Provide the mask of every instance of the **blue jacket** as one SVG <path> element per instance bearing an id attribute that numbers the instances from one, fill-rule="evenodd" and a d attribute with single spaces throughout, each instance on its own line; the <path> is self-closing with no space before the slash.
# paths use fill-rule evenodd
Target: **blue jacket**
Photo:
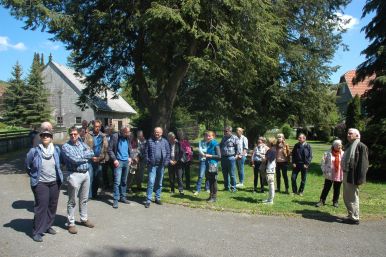
<path id="1" fill-rule="evenodd" d="M 147 148 L 145 154 L 145 155 L 148 165 L 152 165 L 153 167 L 156 163 L 155 162 L 155 153 L 156 145 L 155 140 L 154 138 L 150 138 L 147 143 Z M 170 145 L 168 141 L 164 138 L 161 138 L 161 143 L 160 141 L 162 151 L 165 153 L 165 156 L 163 156 L 163 166 L 167 166 L 169 164 L 170 160 Z"/>
<path id="2" fill-rule="evenodd" d="M 302 148 L 300 143 L 299 142 L 295 144 L 295 145 L 292 152 L 292 163 L 295 164 L 301 164 L 310 165 L 310 164 L 312 160 L 312 151 L 311 147 L 308 143 L 304 143 L 303 148 Z"/>
<path id="3" fill-rule="evenodd" d="M 110 140 L 108 146 L 108 153 L 110 157 L 112 160 L 113 161 L 117 160 L 118 142 L 120 137 L 121 137 L 120 133 L 114 133 L 110 138 Z M 133 157 L 132 156 L 132 151 L 131 147 L 130 140 L 128 140 L 128 150 L 129 158 Z"/>
<path id="4" fill-rule="evenodd" d="M 25 164 L 27 171 L 27 173 L 30 177 L 30 182 L 31 186 L 35 186 L 38 184 L 42 167 L 42 154 L 41 150 L 38 146 L 30 149 L 26 157 Z M 55 149 L 53 157 L 54 157 L 55 163 L 56 175 L 57 179 L 61 184 L 63 181 L 63 174 L 60 167 L 60 148 L 57 146 L 55 146 Z"/>

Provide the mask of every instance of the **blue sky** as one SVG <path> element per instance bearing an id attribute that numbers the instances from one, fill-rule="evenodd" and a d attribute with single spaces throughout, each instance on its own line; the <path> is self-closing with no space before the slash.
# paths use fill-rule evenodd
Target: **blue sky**
<path id="1" fill-rule="evenodd" d="M 18 62 L 22 65 L 25 76 L 30 68 L 34 52 L 44 53 L 46 63 L 51 52 L 53 56 L 53 60 L 61 64 L 66 64 L 69 53 L 62 43 L 50 41 L 51 35 L 40 31 L 39 29 L 34 31 L 22 29 L 24 23 L 12 17 L 7 9 L 0 6 L 0 80 L 7 81 L 11 76 L 12 67 Z M 349 46 L 349 51 L 343 52 L 341 48 L 338 50 L 332 63 L 334 65 L 340 65 L 341 67 L 330 79 L 332 83 L 338 83 L 341 75 L 347 71 L 353 69 L 363 61 L 365 57 L 359 54 L 368 45 L 368 41 L 366 41 L 364 33 L 359 30 L 369 22 L 370 17 L 360 18 L 362 14 L 362 9 L 366 0 L 353 0 L 349 6 L 344 10 L 344 15 L 351 19 L 348 30 L 343 37 L 343 42 Z"/>

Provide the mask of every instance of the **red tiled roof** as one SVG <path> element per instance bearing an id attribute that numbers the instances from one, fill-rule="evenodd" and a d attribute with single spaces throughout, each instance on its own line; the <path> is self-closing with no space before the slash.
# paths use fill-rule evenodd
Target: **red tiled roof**
<path id="1" fill-rule="evenodd" d="M 6 89 L 6 86 L 0 83 L 0 96 L 4 96 L 3 95 Z"/>
<path id="2" fill-rule="evenodd" d="M 365 92 L 367 90 L 371 88 L 370 83 L 370 81 L 375 79 L 375 74 L 371 76 L 365 78 L 364 80 L 354 84 L 353 79 L 355 78 L 356 74 L 356 70 L 350 70 L 343 75 L 340 80 L 340 84 L 346 82 L 349 89 L 353 97 L 356 95 L 362 96 Z"/>

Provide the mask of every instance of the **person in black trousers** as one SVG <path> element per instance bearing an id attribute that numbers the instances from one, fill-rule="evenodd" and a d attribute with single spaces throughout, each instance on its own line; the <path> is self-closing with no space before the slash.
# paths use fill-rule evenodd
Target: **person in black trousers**
<path id="1" fill-rule="evenodd" d="M 303 194 L 306 182 L 308 168 L 311 162 L 312 158 L 312 150 L 310 145 L 306 141 L 306 136 L 301 133 L 298 137 L 298 141 L 295 145 L 292 152 L 292 160 L 293 170 L 291 179 L 292 181 L 292 189 L 293 193 L 302 196 Z M 296 182 L 297 178 L 299 172 L 301 172 L 301 181 L 300 186 L 298 190 Z"/>

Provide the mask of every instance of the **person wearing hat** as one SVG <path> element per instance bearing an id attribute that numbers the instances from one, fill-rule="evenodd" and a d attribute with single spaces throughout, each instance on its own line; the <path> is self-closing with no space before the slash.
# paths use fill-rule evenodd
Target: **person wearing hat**
<path id="1" fill-rule="evenodd" d="M 35 242 L 43 242 L 42 236 L 45 232 L 53 235 L 57 232 L 51 227 L 54 221 L 56 213 L 60 189 L 60 187 L 63 181 L 63 175 L 60 166 L 60 148 L 52 143 L 53 137 L 52 130 L 44 130 L 39 133 L 40 143 L 36 146 L 31 148 L 27 154 L 25 162 L 27 173 L 30 177 L 31 188 L 34 195 L 34 216 L 32 232 L 32 237 Z"/>

